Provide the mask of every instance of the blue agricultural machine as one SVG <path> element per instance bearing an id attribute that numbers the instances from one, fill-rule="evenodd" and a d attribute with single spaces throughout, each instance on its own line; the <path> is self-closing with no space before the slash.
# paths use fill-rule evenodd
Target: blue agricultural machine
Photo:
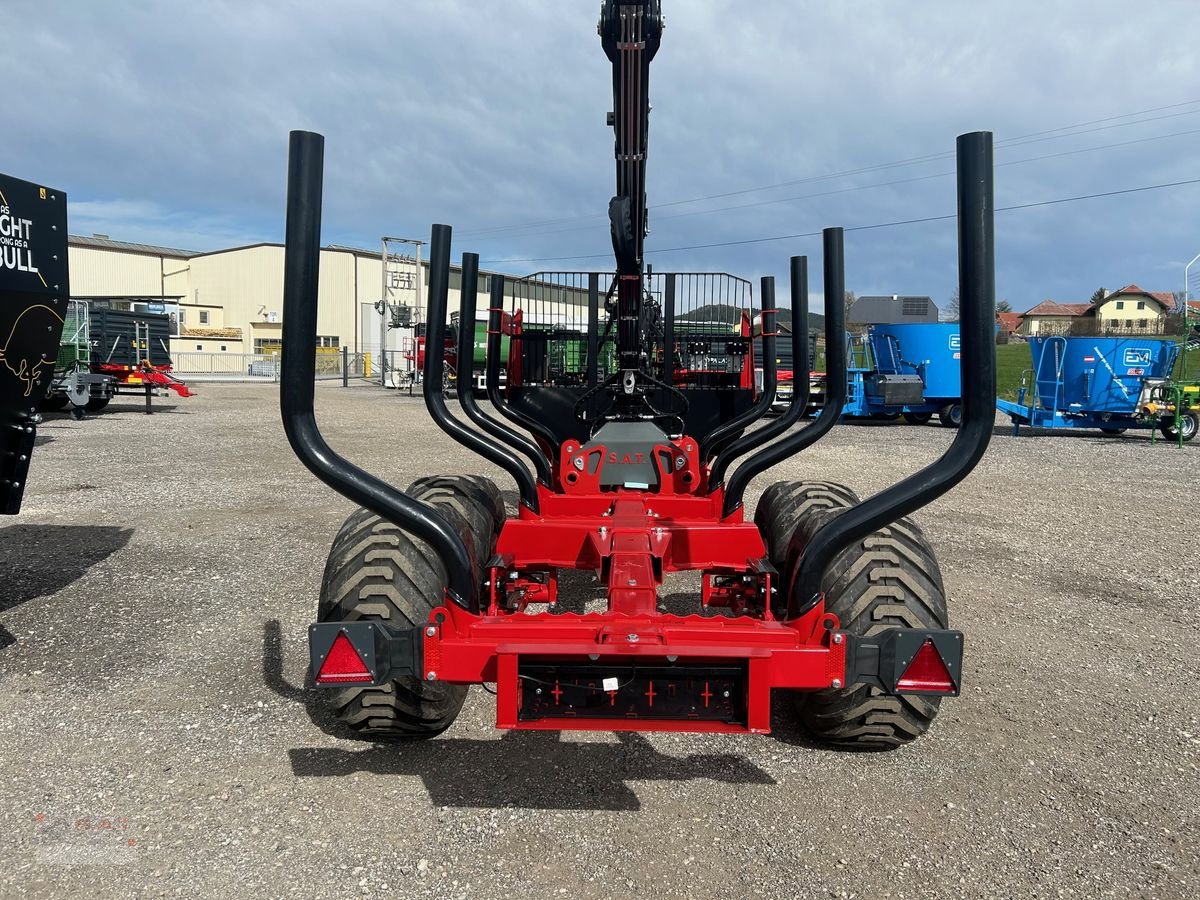
<path id="1" fill-rule="evenodd" d="M 1034 336 L 1029 342 L 1033 366 L 1024 373 L 1016 402 L 997 399 L 997 408 L 1011 418 L 1014 436 L 1022 425 L 1048 429 L 1069 428 L 1095 429 L 1115 436 L 1129 429 L 1158 429 L 1165 438 L 1182 443 L 1194 439 L 1200 419 L 1200 387 L 1171 380 L 1181 346 L 1169 340 L 1140 337 L 1094 337 Z"/>
<path id="2" fill-rule="evenodd" d="M 962 420 L 960 364 L 960 332 L 958 324 L 904 323 L 871 325 L 864 336 L 849 336 L 848 398 L 844 413 L 847 417 L 892 419 L 902 417 L 911 424 L 924 425 L 937 415 L 942 425 L 958 428 Z"/>

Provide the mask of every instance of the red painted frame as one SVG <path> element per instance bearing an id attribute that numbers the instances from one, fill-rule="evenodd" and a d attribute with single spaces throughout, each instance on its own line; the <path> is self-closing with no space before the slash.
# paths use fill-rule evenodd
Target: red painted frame
<path id="1" fill-rule="evenodd" d="M 450 602 L 434 611 L 424 634 L 422 675 L 426 680 L 463 684 L 497 684 L 497 727 L 513 729 L 767 733 L 770 729 L 770 701 L 772 689 L 814 690 L 841 686 L 846 671 L 845 638 L 836 619 L 820 604 L 799 619 L 781 623 L 772 614 L 768 600 L 776 577 L 758 528 L 737 514 L 721 519 L 721 490 L 704 495 L 618 489 L 614 492 L 557 493 L 542 487 L 540 515 L 525 508 L 503 525 L 488 574 L 487 610 L 477 616 Z M 555 718 L 521 721 L 518 665 L 521 660 L 606 665 L 659 662 L 698 666 L 745 662 L 747 672 L 746 723 L 695 720 Z M 608 588 L 608 610 L 602 613 L 556 613 L 556 574 L 559 569 L 595 570 Z M 659 612 L 657 590 L 667 572 L 702 572 L 706 584 L 695 615 L 679 616 Z M 739 600 L 740 615 L 702 616 L 700 610 L 732 598 Z M 713 588 L 711 578 L 723 576 L 737 582 L 734 588 Z M 530 603 L 546 603 L 549 611 L 530 613 Z"/>

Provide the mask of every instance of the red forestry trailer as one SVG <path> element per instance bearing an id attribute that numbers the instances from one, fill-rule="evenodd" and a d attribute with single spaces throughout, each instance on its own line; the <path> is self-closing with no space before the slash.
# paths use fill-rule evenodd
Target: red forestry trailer
<path id="1" fill-rule="evenodd" d="M 846 366 L 842 303 L 826 307 L 829 395 L 820 416 L 800 429 L 809 396 L 802 378 L 784 414 L 754 428 L 776 402 L 775 280 L 763 278 L 757 302 L 750 284 L 727 275 L 649 272 L 644 262 L 649 65 L 660 46 L 663 22 L 659 0 L 605 0 L 599 31 L 613 71 L 618 192 L 610 204 L 615 273 L 544 273 L 513 282 L 491 275 L 486 380 L 493 414 L 483 410 L 465 378 L 456 384 L 462 420 L 449 411 L 442 391 L 452 229 L 433 226 L 423 390 L 428 412 L 449 437 L 503 469 L 516 484 L 520 500 L 510 516 L 493 482 L 467 473 L 425 477 L 402 491 L 343 460 L 320 435 L 312 412 L 324 138 L 312 133 L 291 134 L 281 404 L 286 433 L 296 454 L 320 479 L 362 507 L 345 521 L 330 552 L 310 641 L 312 676 L 344 724 L 366 740 L 429 738 L 451 726 L 471 685 L 495 684 L 498 728 L 762 733 L 769 731 L 773 693 L 791 694 L 811 732 L 837 747 L 882 749 L 901 745 L 928 730 L 942 697 L 959 694 L 964 636 L 949 628 L 943 583 L 933 551 L 909 515 L 961 482 L 983 456 L 992 432 L 994 387 L 992 139 L 989 133 L 966 134 L 957 141 L 964 422 L 940 460 L 864 502 L 847 487 L 816 480 L 776 482 L 764 492 L 751 519 L 743 502 L 751 479 L 811 446 L 834 426 L 845 402 Z M 792 358 L 808 356 L 808 260 L 791 260 Z M 559 575 L 569 569 L 595 573 L 608 595 L 603 609 L 592 610 L 559 593 Z M 831 227 L 823 235 L 824 297 L 844 295 L 843 230 Z M 463 254 L 460 321 L 475 321 L 480 257 Z M 508 334 L 507 359 L 501 359 L 503 318 L 523 313 L 531 321 L 577 316 L 567 327 Z M 688 604 L 659 595 L 666 576 L 690 572 L 700 586 Z M 762 310 L 762 337 L 745 334 L 740 322 Z M 762 387 L 754 384 L 754 344 L 762 340 Z M 471 358 L 470 329 L 460 329 L 459 358 Z"/>

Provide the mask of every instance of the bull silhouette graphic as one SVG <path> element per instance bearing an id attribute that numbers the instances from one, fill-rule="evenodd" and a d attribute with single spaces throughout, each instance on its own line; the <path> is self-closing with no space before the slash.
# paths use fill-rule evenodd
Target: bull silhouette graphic
<path id="1" fill-rule="evenodd" d="M 62 324 L 63 319 L 54 309 L 40 304 L 29 307 L 17 317 L 4 343 L 0 348 L 0 360 L 11 374 L 24 384 L 24 397 L 30 397 L 40 381 L 47 366 L 53 369 L 57 358 L 57 344 L 44 350 L 48 342 L 40 329 L 45 328 L 53 333 L 56 323 Z"/>

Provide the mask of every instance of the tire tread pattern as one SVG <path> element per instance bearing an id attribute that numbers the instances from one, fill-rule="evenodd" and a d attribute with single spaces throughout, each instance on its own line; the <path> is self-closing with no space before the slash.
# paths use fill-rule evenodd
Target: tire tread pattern
<path id="1" fill-rule="evenodd" d="M 318 610 L 319 621 L 383 620 L 403 629 L 427 622 L 430 612 L 443 603 L 447 576 L 445 566 L 428 544 L 365 509 L 358 509 L 345 520 L 334 541 L 324 573 Z M 376 741 L 412 740 L 435 737 L 451 725 L 464 703 L 468 689 L 464 686 L 426 682 L 407 676 L 378 687 L 349 688 L 325 691 L 338 718 L 356 737 Z M 436 508 L 465 540 L 475 577 L 479 582 L 505 516 L 501 493 L 488 478 L 461 475 L 421 478 L 410 487 L 408 495 Z"/>
<path id="2" fill-rule="evenodd" d="M 838 616 L 842 629 L 867 637 L 890 628 L 947 628 L 948 620 L 943 580 L 933 552 L 919 526 L 906 517 L 877 531 L 835 557 L 822 579 L 826 610 Z M 914 740 L 928 730 L 939 709 L 940 698 L 916 695 L 888 696 L 870 685 L 857 685 L 842 689 L 795 693 L 802 723 L 820 741 L 847 750 L 890 750 Z M 824 524 L 860 501 L 850 488 L 826 482 L 785 482 L 770 486 L 761 499 L 755 518 L 767 542 L 773 564 L 782 572 L 789 572 L 801 549 Z"/>

